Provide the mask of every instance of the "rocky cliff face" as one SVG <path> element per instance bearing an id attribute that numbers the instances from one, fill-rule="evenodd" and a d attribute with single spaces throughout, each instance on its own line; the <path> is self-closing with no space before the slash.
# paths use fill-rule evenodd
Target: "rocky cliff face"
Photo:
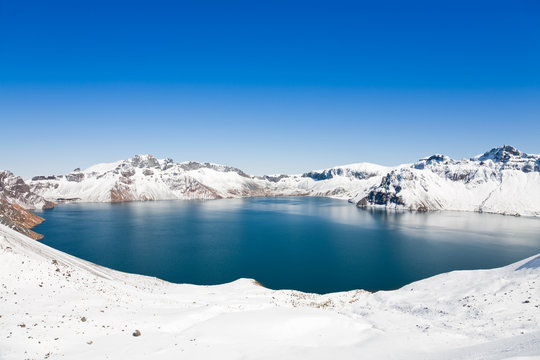
<path id="1" fill-rule="evenodd" d="M 78 169 L 66 175 L 34 177 L 29 184 L 32 191 L 51 201 L 71 200 L 93 202 L 111 202 L 174 199 L 209 199 L 263 196 L 323 196 L 349 200 L 360 206 L 383 206 L 389 208 L 406 209 L 422 211 L 440 210 L 482 211 L 489 212 L 540 216 L 540 156 L 524 153 L 510 146 L 502 146 L 470 159 L 456 160 L 439 154 L 424 158 L 415 163 L 391 167 L 362 163 L 309 172 L 299 175 L 250 176 L 237 168 L 208 163 L 189 162 L 177 163 L 170 159 L 157 159 L 151 155 L 137 155 L 129 159 L 107 164 L 99 164 L 82 171 Z"/>
<path id="2" fill-rule="evenodd" d="M 4 200 L 0 200 L 0 223 L 9 227 L 35 240 L 41 240 L 44 236 L 35 232 L 30 229 L 44 221 L 44 219 L 36 215 L 16 204 L 12 204 Z"/>
<path id="3" fill-rule="evenodd" d="M 15 175 L 9 171 L 0 171 L 0 198 L 13 204 L 17 204 L 26 209 L 48 209 L 53 207 L 54 203 L 46 200 L 41 196 L 32 191 L 30 188 L 21 177 Z"/>
<path id="4" fill-rule="evenodd" d="M 36 209 L 47 209 L 52 208 L 54 204 L 33 192 L 23 179 L 8 171 L 0 171 L 0 223 L 5 225 L 36 240 L 42 239 L 43 235 L 31 231 L 30 229 L 41 223 L 44 219 L 30 212 L 29 210 Z"/>

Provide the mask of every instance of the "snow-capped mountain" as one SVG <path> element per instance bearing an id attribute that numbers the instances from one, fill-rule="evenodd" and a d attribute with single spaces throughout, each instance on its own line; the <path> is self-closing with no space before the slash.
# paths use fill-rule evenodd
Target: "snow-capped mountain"
<path id="1" fill-rule="evenodd" d="M 486 212 L 540 216 L 540 156 L 524 153 L 510 146 L 502 146 L 472 158 L 457 161 L 443 155 L 434 155 L 411 165 L 398 167 L 386 174 L 379 185 L 371 189 L 367 196 L 354 198 L 359 206 L 381 205 L 387 207 L 417 210 L 450 210 Z"/>
<path id="2" fill-rule="evenodd" d="M 62 176 L 37 176 L 28 181 L 32 190 L 52 201 L 76 200 L 90 202 L 115 202 L 140 200 L 191 199 L 210 199 L 242 197 L 291 195 L 296 196 L 327 196 L 348 199 L 379 183 L 383 175 L 388 172 L 389 168 L 370 164 L 358 164 L 311 172 L 302 175 L 250 176 L 236 168 L 209 163 L 189 162 L 174 163 L 171 159 L 157 159 L 151 155 L 137 155 L 129 159 L 112 163 L 95 165 L 83 171 L 77 170 Z"/>
<path id="3" fill-rule="evenodd" d="M 137 155 L 129 159 L 112 163 L 95 165 L 83 171 L 77 169 L 69 174 L 58 176 L 38 176 L 29 181 L 30 189 L 50 201 L 116 202 L 142 200 L 183 199 L 210 199 L 261 196 L 323 196 L 349 200 L 360 206 L 383 206 L 389 208 L 417 210 L 448 210 L 473 211 L 540 216 L 540 156 L 524 153 L 510 146 L 503 146 L 469 159 L 455 160 L 443 155 L 432 155 L 415 163 L 389 167 L 365 163 L 347 165 L 295 175 L 251 176 L 236 168 L 209 163 L 189 162 L 176 163 L 169 159 L 157 159 L 151 155 Z"/>

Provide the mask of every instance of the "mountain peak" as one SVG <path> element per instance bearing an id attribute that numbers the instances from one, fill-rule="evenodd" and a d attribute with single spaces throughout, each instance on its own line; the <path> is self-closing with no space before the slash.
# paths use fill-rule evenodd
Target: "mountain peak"
<path id="1" fill-rule="evenodd" d="M 477 160 L 482 161 L 491 160 L 495 162 L 507 162 L 514 158 L 519 158 L 528 157 L 527 154 L 520 151 L 516 148 L 512 146 L 508 145 L 504 145 L 500 147 L 494 148 L 475 158 Z"/>
<path id="2" fill-rule="evenodd" d="M 423 169 L 427 166 L 437 166 L 438 164 L 449 163 L 453 161 L 451 158 L 445 155 L 441 154 L 435 154 L 421 159 L 416 163 L 412 165 L 414 168 L 419 169 Z"/>
<path id="3" fill-rule="evenodd" d="M 425 161 L 426 163 L 443 162 L 451 161 L 452 159 L 449 157 L 445 155 L 441 154 L 435 154 L 428 157 L 426 157 L 420 160 L 421 161 Z"/>
<path id="4" fill-rule="evenodd" d="M 132 166 L 140 168 L 155 168 L 160 167 L 159 161 L 151 154 L 137 154 L 128 160 L 128 161 Z"/>

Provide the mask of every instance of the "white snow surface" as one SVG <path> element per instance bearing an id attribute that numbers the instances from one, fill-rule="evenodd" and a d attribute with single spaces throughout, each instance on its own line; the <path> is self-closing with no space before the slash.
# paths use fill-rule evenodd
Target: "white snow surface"
<path id="1" fill-rule="evenodd" d="M 208 199 L 259 196 L 324 196 L 347 200 L 365 206 L 383 206 L 389 208 L 417 210 L 444 210 L 488 212 L 515 215 L 540 216 L 540 155 L 524 153 L 510 146 L 503 146 L 469 159 L 455 160 L 443 155 L 432 155 L 415 163 L 389 167 L 366 163 L 353 164 L 313 171 L 299 175 L 250 176 L 238 169 L 216 164 L 191 162 L 175 163 L 170 159 L 157 159 L 150 155 L 137 155 L 129 159 L 108 164 L 99 164 L 82 171 L 54 177 L 37 177 L 28 182 L 33 191 L 51 201 L 71 200 L 90 202 L 180 199 Z"/>
<path id="2" fill-rule="evenodd" d="M 175 163 L 168 159 L 157 159 L 150 155 L 137 155 L 132 158 L 112 163 L 94 165 L 85 170 L 54 177 L 36 177 L 28 181 L 33 191 L 53 201 L 71 200 L 87 202 L 104 202 L 115 201 L 113 193 L 118 190 L 125 195 L 124 201 L 137 200 L 204 199 L 230 198 L 256 196 L 302 195 L 323 196 L 345 199 L 362 194 L 369 188 L 379 183 L 383 177 L 391 168 L 366 163 L 354 164 L 311 173 L 316 174 L 332 174 L 330 178 L 321 181 L 304 175 L 278 175 L 274 181 L 269 177 L 260 177 L 250 176 L 235 168 L 216 164 L 189 162 Z"/>
<path id="3" fill-rule="evenodd" d="M 499 269 L 451 272 L 413 283 L 398 290 L 373 293 L 360 290 L 322 295 L 265 289 L 249 278 L 217 286 L 199 286 L 169 283 L 155 278 L 123 273 L 95 265 L 53 249 L 0 225 L 0 359 L 171 359 L 175 358 L 200 359 L 540 359 L 540 254 Z M 136 337 L 132 335 L 137 329 L 141 335 Z"/>

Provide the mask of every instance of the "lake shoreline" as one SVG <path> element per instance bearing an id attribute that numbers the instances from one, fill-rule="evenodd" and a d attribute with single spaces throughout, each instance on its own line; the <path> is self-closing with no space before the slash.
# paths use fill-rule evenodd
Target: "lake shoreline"
<path id="1" fill-rule="evenodd" d="M 54 210 L 41 213 L 47 220 L 36 229 L 47 235 L 43 243 L 96 263 L 123 271 L 155 276 L 177 283 L 190 283 L 203 285 L 220 284 L 244 277 L 254 278 L 272 289 L 294 289 L 317 293 L 324 293 L 362 288 L 372 291 L 396 289 L 410 282 L 448 271 L 503 266 L 540 250 L 537 237 L 532 234 L 540 225 L 534 218 L 500 217 L 496 215 L 461 212 L 421 212 L 373 210 L 360 209 L 340 200 L 312 197 L 272 197 L 263 198 L 222 199 L 218 201 L 170 201 L 111 203 L 73 203 L 59 206 Z M 388 265 L 385 255 L 394 248 L 402 254 Z M 519 239 L 511 241 L 512 233 L 521 234 Z M 461 260 L 452 264 L 451 257 Z"/>

